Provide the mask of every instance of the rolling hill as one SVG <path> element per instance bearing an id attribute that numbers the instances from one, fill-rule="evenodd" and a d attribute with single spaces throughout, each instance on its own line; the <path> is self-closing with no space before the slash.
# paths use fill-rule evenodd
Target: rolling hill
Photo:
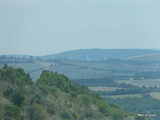
<path id="1" fill-rule="evenodd" d="M 55 54 L 44 56 L 41 57 L 41 59 L 46 59 L 61 58 L 70 59 L 79 60 L 96 61 L 108 59 L 118 59 L 131 57 L 135 56 L 151 54 L 159 54 L 160 52 L 160 50 L 156 50 L 142 49 L 98 49 L 94 48 L 96 49 L 83 49 L 67 51 L 61 53 Z"/>
<path id="2" fill-rule="evenodd" d="M 80 49 L 67 51 L 55 54 L 48 55 L 44 56 L 40 56 L 24 55 L 15 55 L 17 54 L 9 55 L 3 55 L 3 56 L 15 58 L 19 58 L 36 59 L 48 60 L 51 59 L 60 59 L 58 58 L 67 59 L 78 60 L 93 61 L 97 61 L 111 59 L 125 59 L 125 58 L 129 59 L 135 56 L 139 57 L 142 56 L 149 55 L 153 55 L 160 54 L 160 50 L 142 49 L 102 49 L 94 48 L 92 49 Z M 133 58 L 132 60 L 134 60 Z"/>

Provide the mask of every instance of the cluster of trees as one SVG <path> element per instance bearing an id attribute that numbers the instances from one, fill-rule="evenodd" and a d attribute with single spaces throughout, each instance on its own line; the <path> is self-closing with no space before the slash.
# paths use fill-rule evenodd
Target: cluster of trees
<path id="1" fill-rule="evenodd" d="M 61 120 L 95 120 L 100 119 L 98 120 L 110 118 L 114 120 L 122 120 L 127 117 L 135 115 L 128 113 L 115 104 L 108 103 L 98 95 L 89 90 L 86 86 L 83 86 L 76 84 L 71 83 L 69 79 L 65 76 L 57 73 L 51 72 L 44 70 L 41 75 L 39 79 L 33 84 L 32 80 L 29 75 L 25 73 L 23 69 L 19 68 L 14 68 L 7 66 L 9 65 L 5 65 L 0 71 L 0 100 L 1 98 L 0 107 L 0 119 L 3 120 L 47 120 L 54 120 L 52 119 Z"/>
<path id="2" fill-rule="evenodd" d="M 160 77 L 160 71 L 149 71 L 147 72 L 137 72 L 134 74 L 134 78 L 135 80 L 144 79 L 159 79 Z"/>
<path id="3" fill-rule="evenodd" d="M 23 85 L 27 84 L 29 85 L 33 84 L 33 82 L 29 74 L 27 73 L 25 73 L 24 69 L 20 68 L 16 68 L 18 69 L 12 67 L 8 67 L 8 66 L 6 63 L 1 70 L 0 68 L 0 80 L 7 81 L 13 84 L 16 84 L 20 86 Z"/>
<path id="4" fill-rule="evenodd" d="M 129 88 L 125 88 L 117 89 L 114 91 L 101 91 L 97 92 L 102 96 L 111 95 L 120 95 L 135 94 L 144 94 L 152 92 L 159 92 L 160 90 L 160 88 L 154 87 L 147 87 L 143 86 L 143 87 L 134 86 L 130 85 L 133 87 Z"/>
<path id="5" fill-rule="evenodd" d="M 130 84 L 122 83 L 118 83 L 114 78 L 113 80 L 112 76 L 107 76 L 109 77 L 94 78 L 90 78 L 82 79 L 72 80 L 73 82 L 84 85 L 91 86 L 99 86 L 114 87 L 129 88 L 137 87 L 135 86 Z"/>
<path id="6" fill-rule="evenodd" d="M 73 82 L 84 85 L 93 86 L 108 86 L 114 84 L 115 82 L 112 78 L 108 77 L 107 78 L 105 77 L 101 78 L 91 78 L 81 79 L 73 80 Z"/>
<path id="7" fill-rule="evenodd" d="M 0 56 L 0 64 L 4 64 L 15 63 L 33 63 L 34 62 L 33 59 L 29 59 L 23 58 L 24 59 L 20 58 L 10 57 L 4 56 Z"/>

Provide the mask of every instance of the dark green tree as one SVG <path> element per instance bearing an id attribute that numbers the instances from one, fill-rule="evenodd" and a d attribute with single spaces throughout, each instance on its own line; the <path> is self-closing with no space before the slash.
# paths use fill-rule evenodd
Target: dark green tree
<path id="1" fill-rule="evenodd" d="M 17 91 L 16 89 L 13 93 L 12 97 L 12 101 L 15 105 L 19 106 L 22 105 L 25 99 L 25 98 L 23 90 L 19 89 Z"/>

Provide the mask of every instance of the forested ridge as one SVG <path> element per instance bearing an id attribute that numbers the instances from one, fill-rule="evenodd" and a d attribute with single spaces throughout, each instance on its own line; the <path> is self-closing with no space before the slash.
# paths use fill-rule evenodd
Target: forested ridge
<path id="1" fill-rule="evenodd" d="M 108 103 L 95 93 L 89 90 L 86 86 L 82 86 L 77 84 L 73 84 L 67 77 L 61 74 L 56 73 L 45 70 L 41 74 L 39 79 L 34 83 L 29 75 L 30 74 L 25 73 L 22 68 L 17 68 L 9 67 L 8 65 L 4 65 L 4 66 L 0 71 L 0 120 L 145 120 L 145 117 L 137 117 L 136 115 L 129 113 L 125 111 L 117 105 L 110 103 Z"/>

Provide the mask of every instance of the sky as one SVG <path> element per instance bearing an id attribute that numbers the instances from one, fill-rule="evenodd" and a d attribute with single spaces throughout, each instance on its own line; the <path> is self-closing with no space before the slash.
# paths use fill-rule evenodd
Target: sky
<path id="1" fill-rule="evenodd" d="M 58 53 L 70 50 L 79 49 L 99 48 L 106 49 L 123 49 L 127 48 L 142 49 L 160 49 L 160 1 L 158 0 L 0 0 L 0 55 L 9 54 L 16 54 L 41 55 L 46 55 Z"/>

